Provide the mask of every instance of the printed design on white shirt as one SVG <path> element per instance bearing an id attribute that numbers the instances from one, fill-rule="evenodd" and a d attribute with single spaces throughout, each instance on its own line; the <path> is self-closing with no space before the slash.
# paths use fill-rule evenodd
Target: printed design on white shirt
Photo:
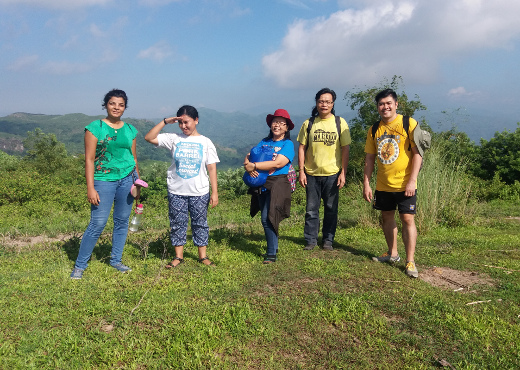
<path id="1" fill-rule="evenodd" d="M 199 174 L 203 157 L 203 144 L 199 143 L 189 142 L 179 142 L 176 147 L 175 151 L 174 156 L 176 167 L 176 171 L 179 176 L 184 179 L 189 179 L 194 177 Z"/>

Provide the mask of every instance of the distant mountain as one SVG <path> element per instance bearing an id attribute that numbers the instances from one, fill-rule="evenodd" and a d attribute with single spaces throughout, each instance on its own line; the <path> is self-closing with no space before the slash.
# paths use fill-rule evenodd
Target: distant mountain
<path id="1" fill-rule="evenodd" d="M 218 168 L 235 168 L 241 166 L 244 157 L 250 149 L 270 132 L 265 120 L 265 115 L 250 115 L 242 113 L 224 113 L 200 107 L 198 131 L 212 140 L 216 146 L 221 162 Z M 27 136 L 27 132 L 34 131 L 37 127 L 45 133 L 52 133 L 56 135 L 57 139 L 65 144 L 69 154 L 84 153 L 84 127 L 93 121 L 104 117 L 103 115 L 97 116 L 88 116 L 80 113 L 61 115 L 50 115 L 23 113 L 19 112 L 0 118 L 0 149 L 10 154 L 22 154 L 24 150 L 22 143 Z M 171 161 L 170 154 L 164 150 L 158 150 L 144 140 L 144 136 L 160 119 L 149 120 L 143 119 L 124 118 L 124 121 L 134 125 L 138 131 L 138 160 L 152 160 Z M 294 116 L 293 120 L 296 126 L 292 133 L 294 142 L 302 122 L 308 117 L 300 116 Z M 168 125 L 163 132 L 180 132 L 177 125 Z"/>
<path id="2" fill-rule="evenodd" d="M 212 140 L 216 146 L 221 161 L 219 168 L 233 168 L 240 167 L 244 157 L 250 149 L 269 133 L 265 118 L 267 113 L 258 114 L 234 113 L 225 113 L 205 108 L 200 108 L 198 131 Z M 80 113 L 61 115 L 49 115 L 25 113 L 15 113 L 4 117 L 0 117 L 0 150 L 12 154 L 22 154 L 24 149 L 22 142 L 26 137 L 28 132 L 39 128 L 45 133 L 54 133 L 58 139 L 65 144 L 69 154 L 84 153 L 84 127 L 91 122 L 104 116 L 89 116 Z M 426 111 L 417 113 L 418 120 L 424 116 L 434 131 L 445 131 L 454 127 L 459 131 L 464 131 L 476 144 L 480 144 L 480 137 L 488 140 L 498 131 L 508 130 L 513 131 L 517 128 L 517 122 L 512 122 L 510 118 L 490 113 L 471 117 L 464 111 L 455 111 L 448 114 L 438 112 Z M 138 131 L 138 156 L 140 160 L 153 160 L 170 161 L 170 155 L 164 150 L 157 150 L 144 140 L 144 135 L 163 118 L 151 119 L 144 119 L 124 118 L 125 121 L 135 126 Z M 296 114 L 291 116 L 295 125 L 291 138 L 297 148 L 296 137 L 303 122 L 307 119 L 308 115 Z M 179 132 L 178 125 L 168 125 L 163 132 Z M 354 112 L 337 113 L 348 121 L 355 116 Z"/>

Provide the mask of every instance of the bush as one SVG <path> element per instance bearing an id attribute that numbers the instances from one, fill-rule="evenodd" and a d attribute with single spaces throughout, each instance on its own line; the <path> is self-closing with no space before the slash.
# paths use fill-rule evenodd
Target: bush
<path id="1" fill-rule="evenodd" d="M 241 167 L 236 169 L 229 169 L 226 171 L 218 171 L 218 181 L 219 195 L 224 199 L 234 199 L 246 194 L 248 190 L 248 186 L 244 183 L 242 179 L 244 171 Z"/>

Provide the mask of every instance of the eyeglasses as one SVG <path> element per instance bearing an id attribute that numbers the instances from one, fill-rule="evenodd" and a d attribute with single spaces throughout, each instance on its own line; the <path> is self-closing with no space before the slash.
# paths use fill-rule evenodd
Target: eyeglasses
<path id="1" fill-rule="evenodd" d="M 327 101 L 319 100 L 318 99 L 317 104 L 322 105 L 332 105 L 333 103 L 333 101 Z"/>
<path id="2" fill-rule="evenodd" d="M 286 126 L 286 123 L 282 121 L 277 121 L 273 120 L 271 126 L 277 126 L 282 127 Z"/>

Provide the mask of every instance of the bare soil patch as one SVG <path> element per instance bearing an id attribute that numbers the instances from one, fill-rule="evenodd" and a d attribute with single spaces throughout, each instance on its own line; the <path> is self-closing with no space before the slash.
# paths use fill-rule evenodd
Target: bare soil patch
<path id="1" fill-rule="evenodd" d="M 54 237 L 49 237 L 44 235 L 34 236 L 18 236 L 13 238 L 8 236 L 0 237 L 0 245 L 4 246 L 10 250 L 13 250 L 17 252 L 20 252 L 22 248 L 39 244 L 58 242 L 64 242 L 70 239 L 76 235 L 74 234 L 61 234 Z"/>
<path id="2" fill-rule="evenodd" d="M 481 285 L 494 286 L 495 282 L 486 274 L 468 271 L 461 271 L 452 269 L 445 267 L 434 267 L 427 270 L 420 271 L 419 278 L 433 286 L 456 291 L 467 292 L 475 285 Z"/>

